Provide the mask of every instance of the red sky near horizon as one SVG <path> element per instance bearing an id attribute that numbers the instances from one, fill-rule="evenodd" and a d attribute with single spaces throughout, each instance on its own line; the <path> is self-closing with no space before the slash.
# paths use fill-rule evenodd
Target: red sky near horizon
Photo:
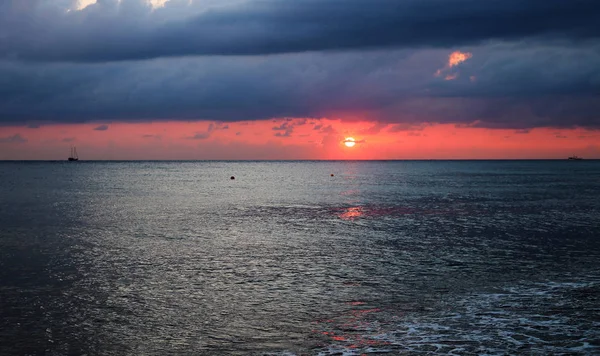
<path id="1" fill-rule="evenodd" d="M 64 123 L 10 126 L 0 126 L 0 160 L 63 160 L 67 158 L 72 145 L 77 146 L 81 160 L 330 160 L 423 159 L 562 159 L 574 155 L 590 158 L 600 158 L 600 132 L 583 128 L 561 129 L 543 127 L 527 130 L 478 128 L 471 125 L 417 123 L 413 124 L 385 124 L 366 118 L 360 121 L 361 112 L 342 114 L 343 119 L 316 119 L 306 118 L 272 119 L 234 122 L 194 121 L 166 121 L 127 123 L 121 122 L 68 124 Z M 454 81 L 460 76 L 456 68 L 474 56 L 469 52 L 454 51 L 449 54 L 446 65 L 431 74 L 446 81 Z M 353 137 L 358 143 L 353 147 L 344 146 L 344 139 Z M 470 75 L 469 81 L 474 84 L 479 78 Z"/>
<path id="2" fill-rule="evenodd" d="M 194 122 L 115 123 L 105 125 L 96 123 L 43 125 L 37 128 L 18 126 L 0 128 L 0 160 L 62 160 L 67 158 L 71 145 L 76 145 L 81 160 L 279 160 L 294 159 L 335 160 L 404 159 L 560 159 L 574 154 L 588 158 L 600 158 L 600 133 L 594 130 L 537 128 L 530 130 L 487 129 L 443 124 L 413 126 L 402 124 L 381 124 L 366 121 L 352 122 L 324 119 L 288 119 L 222 123 L 202 121 Z M 359 142 L 355 147 L 346 147 L 343 142 L 346 137 L 353 137 Z"/>
<path id="3" fill-rule="evenodd" d="M 298 160 L 443 159 L 562 159 L 574 155 L 600 160 L 600 116 L 598 52 L 593 18 L 584 17 L 594 6 L 577 4 L 565 12 L 565 5 L 486 2 L 477 11 L 480 21 L 465 22 L 465 15 L 450 4 L 426 4 L 413 0 L 400 7 L 388 3 L 373 8 L 369 1 L 359 1 L 351 7 L 339 7 L 336 1 L 279 3 L 228 0 L 210 1 L 122 0 L 116 2 L 84 0 L 76 1 L 13 1 L 2 9 L 13 20 L 0 28 L 8 44 L 0 49 L 0 76 L 3 90 L 0 94 L 0 160 L 66 160 L 71 146 L 76 146 L 81 160 Z M 508 29 L 503 13 L 519 13 L 520 21 Z M 348 136 L 357 140 L 354 148 L 343 145 Z M 434 21 L 421 21 L 435 12 Z M 220 123 L 213 120 L 251 120 Z M 384 19 L 364 25 L 369 18 Z M 106 27 L 127 30 L 105 32 Z M 337 16 L 314 16 L 336 12 Z"/>

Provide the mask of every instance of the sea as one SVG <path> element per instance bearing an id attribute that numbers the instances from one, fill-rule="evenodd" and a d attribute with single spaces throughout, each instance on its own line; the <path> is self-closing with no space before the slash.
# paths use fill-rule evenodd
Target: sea
<path id="1" fill-rule="evenodd" d="M 600 355 L 600 161 L 523 161 L 265 161 L 15 162 L 0 162 L 0 355 L 493 355 Z"/>

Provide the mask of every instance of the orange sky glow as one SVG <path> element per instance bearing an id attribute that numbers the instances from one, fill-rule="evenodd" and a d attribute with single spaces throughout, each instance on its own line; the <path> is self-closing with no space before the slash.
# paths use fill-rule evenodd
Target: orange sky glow
<path id="1" fill-rule="evenodd" d="M 203 121 L 197 122 L 109 123 L 104 127 L 100 124 L 68 124 L 44 125 L 38 128 L 0 127 L 0 160 L 66 160 L 71 145 L 76 145 L 82 160 L 135 160 L 139 159 L 160 160 L 201 160 L 205 159 L 244 160 L 313 159 L 317 160 L 424 159 L 561 159 L 574 154 L 588 158 L 600 158 L 600 132 L 582 129 L 562 129 L 540 128 L 529 130 L 512 130 L 462 127 L 450 124 L 440 124 L 413 126 L 405 124 L 381 124 L 365 121 L 345 122 L 340 120 L 320 119 L 283 119 L 242 122 L 220 123 Z M 343 140 L 347 137 L 353 137 L 358 143 L 353 147 L 346 147 Z"/>
<path id="2" fill-rule="evenodd" d="M 575 155 L 588 159 L 600 159 L 600 113 L 598 51 L 595 18 L 585 17 L 596 9 L 591 0 L 570 8 L 561 2 L 484 2 L 476 7 L 481 21 L 469 22 L 451 2 L 406 0 L 406 7 L 385 1 L 375 7 L 367 0 L 340 7 L 337 1 L 275 1 L 201 0 L 53 0 L 39 1 L 13 0 L 0 7 L 12 21 L 0 24 L 0 82 L 0 160 L 64 160 L 75 145 L 81 160 L 303 160 L 562 159 Z M 519 14 L 519 22 L 507 27 L 503 13 Z M 366 23 L 363 8 L 376 20 Z M 320 16 L 334 11 L 338 16 Z M 430 15 L 436 21 L 422 21 Z"/>

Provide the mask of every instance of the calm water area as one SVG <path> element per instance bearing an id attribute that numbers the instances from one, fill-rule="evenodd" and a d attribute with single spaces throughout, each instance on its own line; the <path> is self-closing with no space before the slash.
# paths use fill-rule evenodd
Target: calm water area
<path id="1" fill-rule="evenodd" d="M 268 355 L 457 354 L 600 354 L 600 161 L 563 161 L 554 161 L 159 162 L 0 162 L 0 355 Z"/>

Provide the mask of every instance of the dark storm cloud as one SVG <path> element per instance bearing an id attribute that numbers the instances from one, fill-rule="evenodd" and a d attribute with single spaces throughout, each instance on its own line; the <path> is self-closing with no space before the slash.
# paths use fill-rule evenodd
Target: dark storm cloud
<path id="1" fill-rule="evenodd" d="M 502 45 L 488 46 L 489 50 L 475 50 L 472 58 L 456 67 L 452 73 L 460 76 L 455 80 L 438 80 L 431 88 L 437 95 L 444 96 L 490 97 L 507 96 L 521 97 L 553 94 L 558 95 L 573 95 L 600 94 L 600 43 L 596 41 L 568 46 L 554 45 L 547 45 L 531 42 L 525 42 L 519 45 Z"/>
<path id="2" fill-rule="evenodd" d="M 480 98 L 458 97 L 447 98 L 439 97 L 409 98 L 400 100 L 392 106 L 379 113 L 382 117 L 387 117 L 401 113 L 412 122 L 428 122 L 456 124 L 462 127 L 475 127 L 495 129 L 528 129 L 538 127 L 553 127 L 568 128 L 583 127 L 595 129 L 600 129 L 600 96 L 553 96 L 544 97 L 502 98 Z"/>
<path id="3" fill-rule="evenodd" d="M 257 57 L 226 57 L 174 58 L 137 62 L 93 63 L 25 63 L 0 61 L 0 125 L 25 125 L 29 123 L 138 122 L 173 120 L 224 122 L 214 126 L 212 130 L 225 129 L 227 122 L 285 118 L 303 118 L 285 121 L 294 126 L 305 122 L 304 118 L 337 118 L 377 121 L 381 126 L 407 124 L 411 126 L 394 126 L 394 130 L 413 129 L 424 123 L 448 123 L 482 127 L 524 129 L 535 127 L 600 127 L 600 45 L 596 42 L 572 45 L 520 42 L 513 44 L 498 44 L 460 49 L 473 54 L 471 58 L 449 69 L 459 77 L 449 81 L 435 74 L 438 69 L 446 67 L 451 50 L 436 49 L 329 53 L 310 53 Z M 211 132 L 200 132 L 192 138 L 201 139 Z M 314 130 L 323 130 L 322 124 L 315 124 Z M 285 135 L 285 128 L 276 132 Z"/>
<path id="4" fill-rule="evenodd" d="M 42 0 L 22 0 L 29 5 L 14 6 L 14 1 L 3 1 L 0 5 L 0 57 L 37 61 L 81 61 L 88 62 L 145 59 L 162 57 L 198 55 L 254 55 L 335 50 L 384 48 L 449 47 L 480 44 L 492 40 L 511 41 L 529 38 L 583 40 L 600 37 L 600 3 L 596 0 L 352 0 L 297 0 L 289 1 L 273 0 L 247 1 L 237 5 L 206 9 L 182 0 L 170 0 L 164 7 L 152 11 L 144 0 L 102 0 L 80 11 L 66 11 L 58 6 L 50 7 Z M 55 5 L 72 1 L 56 1 Z"/>

